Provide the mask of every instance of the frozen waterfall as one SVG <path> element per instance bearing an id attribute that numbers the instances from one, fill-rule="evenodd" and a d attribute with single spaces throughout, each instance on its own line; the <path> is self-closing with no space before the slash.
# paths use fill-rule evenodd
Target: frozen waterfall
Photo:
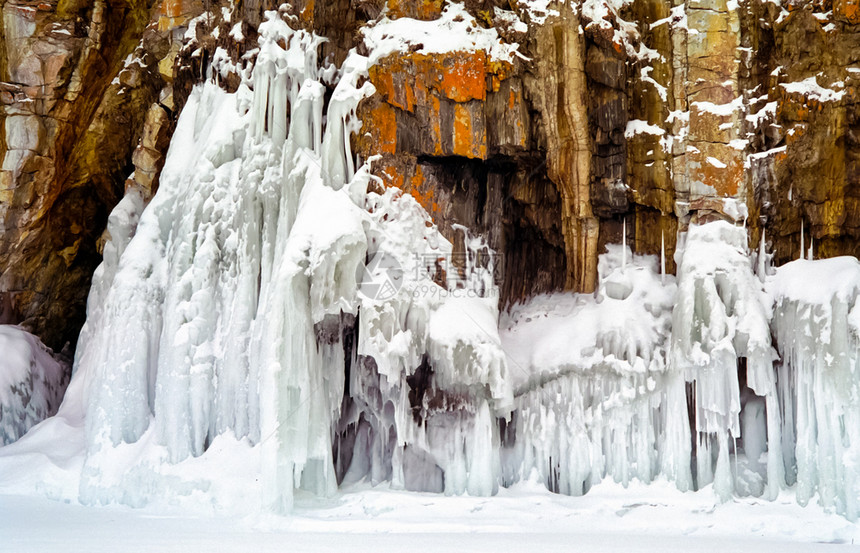
<path id="1" fill-rule="evenodd" d="M 84 503 L 118 501 L 139 505 L 166 492 L 185 495 L 201 490 L 201 482 L 178 484 L 173 470 L 227 439 L 246 443 L 254 451 L 264 507 L 279 512 L 289 511 L 295 487 L 330 495 L 343 479 L 391 480 L 393 486 L 490 495 L 497 487 L 499 468 L 495 415 L 510 409 L 512 398 L 497 329 L 497 307 L 482 266 L 469 267 L 460 282 L 464 297 L 456 297 L 431 279 L 452 249 L 413 199 L 392 190 L 368 194 L 368 167 L 355 168 L 348 137 L 359 128 L 354 109 L 373 86 L 357 84 L 367 60 L 353 53 L 341 69 L 332 97 L 325 103 L 323 78 L 334 73 L 315 59 L 320 37 L 291 29 L 272 12 L 260 28 L 260 50 L 251 76 L 231 95 L 211 82 L 195 88 L 184 108 L 171 143 L 156 196 L 145 209 L 134 192 L 124 199 L 110 218 L 111 242 L 93 283 L 86 326 L 81 335 L 71 388 L 59 416 L 86 422 L 86 450 L 79 495 Z M 359 294 L 357 276 L 368 258 L 388 255 L 408 278 L 385 298 Z M 416 407 L 425 393 L 447 405 Z M 460 333 L 462 319 L 479 321 L 480 329 Z"/>

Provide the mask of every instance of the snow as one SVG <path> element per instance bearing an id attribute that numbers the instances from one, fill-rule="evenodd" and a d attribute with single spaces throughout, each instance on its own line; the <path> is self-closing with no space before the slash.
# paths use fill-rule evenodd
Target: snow
<path id="1" fill-rule="evenodd" d="M 820 503 L 856 521 L 860 514 L 860 483 L 857 469 L 860 458 L 860 387 L 857 377 L 860 360 L 860 336 L 858 324 L 860 289 L 860 262 L 855 258 L 839 257 L 814 261 L 802 259 L 786 264 L 768 278 L 768 289 L 774 299 L 773 328 L 781 358 L 779 373 L 782 389 L 781 408 L 786 419 L 785 441 L 795 441 L 797 445 L 786 457 L 789 482 L 796 481 L 798 502 L 805 504 L 817 494 Z"/>
<path id="2" fill-rule="evenodd" d="M 658 93 L 662 101 L 666 102 L 668 97 L 668 93 L 667 88 L 659 83 L 649 75 L 653 71 L 653 67 L 647 66 L 640 69 L 640 79 L 642 82 L 646 82 L 654 86 Z"/>
<path id="3" fill-rule="evenodd" d="M 439 19 L 428 21 L 406 18 L 390 19 L 384 15 L 381 19 L 362 28 L 361 31 L 365 44 L 371 52 L 369 60 L 371 65 L 394 53 L 411 51 L 411 47 L 415 47 L 418 54 L 438 54 L 456 51 L 471 52 L 484 51 L 490 59 L 510 62 L 518 52 L 518 44 L 507 44 L 502 42 L 495 28 L 486 29 L 480 26 L 466 10 L 462 3 L 451 2 L 446 5 Z"/>
<path id="4" fill-rule="evenodd" d="M 855 520 L 858 496 L 855 471 L 838 468 L 856 466 L 859 424 L 853 421 L 858 394 L 852 375 L 860 337 L 860 262 L 853 258 L 793 262 L 768 275 L 764 249 L 755 273 L 744 227 L 716 222 L 690 228 L 681 238 L 677 255 L 678 278 L 657 276 L 655 257 L 635 256 L 614 245 L 599 259 L 600 285 L 596 295 L 543 295 L 513 309 L 500 320 L 502 342 L 515 388 L 515 410 L 501 437 L 504 483 L 518 482 L 534 473 L 549 489 L 577 496 L 609 477 L 627 486 L 634 478 L 646 483 L 666 477 L 682 490 L 710 489 L 723 500 L 746 494 L 774 500 L 796 480 L 798 499 L 804 505 L 820 489 L 819 503 Z M 813 385 L 825 388 L 817 397 L 836 398 L 833 408 L 842 418 L 796 403 L 807 394 L 804 405 L 814 404 Z M 691 450 L 685 385 L 693 393 L 694 446 Z M 790 371 L 821 375 L 794 390 L 789 383 L 796 382 Z M 772 337 L 783 358 L 779 381 L 773 363 L 778 357 Z M 730 208 L 745 218 L 744 205 Z M 831 387 L 842 381 L 840 393 Z M 832 374 L 816 367 L 833 367 Z"/>
<path id="5" fill-rule="evenodd" d="M 549 7 L 553 0 L 518 0 L 518 5 L 526 10 L 529 15 L 530 22 L 541 25 L 545 23 L 548 18 L 553 17 L 558 17 L 560 12 L 557 10 Z"/>
<path id="6" fill-rule="evenodd" d="M 642 120 L 629 120 L 625 132 L 625 138 L 629 139 L 638 134 L 649 134 L 655 136 L 662 136 L 665 134 L 665 130 L 655 125 L 650 124 L 646 121 Z"/>
<path id="7" fill-rule="evenodd" d="M 245 39 L 242 29 L 242 23 L 241 21 L 233 25 L 228 35 L 232 38 L 237 42 L 241 42 Z"/>
<path id="8" fill-rule="evenodd" d="M 648 60 L 660 55 L 640 43 L 638 50 L 634 48 L 633 43 L 639 40 L 639 32 L 636 24 L 625 20 L 621 17 L 621 12 L 633 0 L 584 0 L 578 4 L 586 28 L 596 27 L 602 31 L 610 31 L 613 35 L 612 41 L 616 44 L 623 45 L 628 55 L 636 59 Z"/>
<path id="9" fill-rule="evenodd" d="M 687 14 L 685 5 L 679 5 L 670 9 L 670 16 L 656 21 L 650 24 L 649 28 L 654 29 L 664 24 L 669 23 L 673 29 L 681 29 L 691 35 L 699 34 L 698 30 L 689 28 Z"/>
<path id="10" fill-rule="evenodd" d="M 711 102 L 699 101 L 691 102 L 691 105 L 697 108 L 700 113 L 708 113 L 717 116 L 725 117 L 743 109 L 743 97 L 739 97 L 732 101 L 724 104 L 715 104 Z"/>
<path id="11" fill-rule="evenodd" d="M 634 255 L 628 250 L 626 255 L 630 261 L 622 268 L 623 247 L 611 244 L 608 252 L 600 257 L 601 284 L 597 296 L 569 294 L 538 296 L 524 305 L 518 305 L 504 314 L 500 322 L 502 340 L 511 364 L 520 370 L 511 369 L 515 390 L 522 391 L 572 369 L 585 371 L 604 365 L 621 373 L 636 371 L 634 365 L 641 360 L 654 371 L 662 371 L 660 358 L 646 359 L 660 354 L 652 351 L 660 346 L 661 334 L 667 333 L 674 289 L 672 285 L 662 286 L 655 257 Z"/>
<path id="12" fill-rule="evenodd" d="M 787 83 L 780 83 L 780 86 L 784 88 L 787 93 L 792 94 L 799 94 L 811 99 L 821 102 L 840 101 L 846 93 L 846 90 L 839 91 L 835 91 L 829 88 L 825 88 L 818 84 L 815 75 L 802 81 Z"/>
<path id="13" fill-rule="evenodd" d="M 747 147 L 749 145 L 749 141 L 746 139 L 733 139 L 729 141 L 729 146 L 734 149 L 740 151 L 744 151 Z"/>
<path id="14" fill-rule="evenodd" d="M 286 518 L 258 516 L 233 517 L 223 513 L 208 517 L 165 505 L 140 509 L 112 506 L 95 509 L 38 498 L 8 495 L 0 496 L 0 528 L 5 550 L 37 552 L 65 550 L 113 553 L 119 546 L 125 551 L 155 553 L 201 550 L 248 552 L 282 551 L 286 542 L 294 551 L 434 551 L 447 550 L 513 552 L 534 547 L 546 551 L 570 551 L 571 545 L 593 552 L 684 551 L 792 552 L 831 551 L 834 543 L 851 543 L 859 538 L 857 526 L 826 514 L 816 506 L 800 507 L 788 496 L 769 503 L 747 498 L 721 505 L 711 493 L 682 494 L 663 481 L 649 485 L 633 484 L 627 488 L 611 483 L 600 484 L 584 497 L 567 497 L 549 493 L 532 483 L 518 485 L 492 498 L 443 496 L 357 486 L 326 501 L 299 494 L 294 514 Z"/>
<path id="15" fill-rule="evenodd" d="M 752 153 L 746 157 L 751 160 L 758 160 L 765 159 L 771 156 L 776 154 L 783 153 L 787 150 L 787 146 L 782 146 L 761 152 Z"/>
<path id="16" fill-rule="evenodd" d="M 0 446 L 13 442 L 26 433 L 29 428 L 56 413 L 68 381 L 68 364 L 54 356 L 52 351 L 42 344 L 38 338 L 18 326 L 0 325 L 0 351 L 3 355 L 0 361 Z"/>
<path id="17" fill-rule="evenodd" d="M 777 399 L 772 365 L 773 355 L 770 338 L 769 305 L 761 283 L 752 272 L 745 228 L 719 221 L 689 228 L 683 247 L 675 254 L 678 265 L 678 296 L 674 308 L 672 330 L 674 368 L 683 372 L 687 381 L 694 384 L 695 404 L 695 428 L 697 432 L 696 463 L 696 483 L 699 488 L 713 482 L 716 493 L 725 499 L 729 498 L 735 489 L 751 485 L 740 473 L 732 474 L 729 444 L 741 435 L 739 418 L 743 404 L 738 379 L 739 358 L 746 359 L 748 385 L 758 396 L 767 398 L 770 417 L 767 430 L 769 440 L 767 490 L 757 490 L 773 499 L 784 485 L 781 454 L 776 445 L 780 441 L 776 407 Z"/>
<path id="18" fill-rule="evenodd" d="M 662 150 L 667 153 L 671 151 L 672 144 L 676 137 L 666 133 L 666 130 L 656 125 L 650 124 L 643 120 L 629 120 L 625 130 L 625 138 L 630 139 L 639 134 L 646 134 L 652 136 L 657 136 L 662 137 L 659 141 Z M 687 131 L 683 128 L 682 133 Z"/>
<path id="19" fill-rule="evenodd" d="M 321 37 L 291 29 L 271 11 L 260 30 L 260 50 L 253 71 L 232 95 L 210 82 L 193 89 L 176 127 L 155 198 L 145 207 L 132 191 L 109 217 L 111 240 L 93 282 L 86 325 L 79 341 L 73 381 L 58 416 L 3 452 L 0 472 L 23 472 L 32 455 L 47 445 L 46 435 L 69 432 L 70 456 L 46 459 L 32 469 L 41 476 L 28 484 L 39 490 L 47 477 L 56 481 L 55 494 L 87 504 L 181 502 L 205 495 L 213 505 L 256 506 L 279 514 L 290 511 L 294 489 L 307 489 L 321 496 L 334 494 L 342 478 L 388 480 L 396 487 L 437 488 L 443 476 L 445 493 L 489 495 L 499 486 L 496 414 L 510 411 L 512 395 L 496 325 L 498 292 L 492 281 L 492 267 L 480 261 L 492 256 L 482 239 L 462 233 L 468 264 L 461 270 L 448 265 L 452 249 L 414 199 L 395 190 L 368 193 L 369 166 L 356 167 L 348 139 L 360 126 L 354 108 L 373 86 L 359 83 L 369 61 L 353 51 L 342 67 L 326 107 L 322 80 L 335 73 L 315 58 Z M 411 277 L 385 300 L 359 296 L 357 276 L 366 259 L 384 251 Z M 426 393 L 457 404 L 438 410 L 427 405 L 417 421 L 410 400 L 410 383 L 424 359 L 434 363 Z M 235 469 L 247 472 L 240 501 L 224 484 Z M 439 267 L 449 275 L 448 290 L 431 280 Z"/>
<path id="20" fill-rule="evenodd" d="M 587 294 L 541 296 L 512 310 L 501 320 L 503 346 L 509 357 L 509 369 L 516 384 L 515 410 L 508 437 L 502 448 L 505 483 L 519 482 L 535 471 L 550 490 L 580 496 L 607 476 L 627 485 L 634 477 L 649 483 L 660 473 L 660 455 L 664 444 L 678 445 L 670 439 L 664 439 L 667 366 L 667 350 L 674 284 L 663 285 L 655 256 L 633 256 L 624 246 L 611 246 L 609 252 L 601 256 L 598 268 L 601 283 L 596 297 Z"/>
<path id="21" fill-rule="evenodd" d="M 787 301 L 797 301 L 817 305 L 829 304 L 834 299 L 844 303 L 850 301 L 860 285 L 860 263 L 856 258 L 845 256 L 812 261 L 801 260 L 789 263 L 779 268 L 770 280 L 768 290 L 777 298 Z"/>
<path id="22" fill-rule="evenodd" d="M 706 158 L 706 160 L 709 164 L 717 168 L 724 169 L 728 166 L 723 162 L 716 158 L 710 156 Z"/>
<path id="23" fill-rule="evenodd" d="M 509 10 L 505 10 L 498 7 L 494 7 L 494 14 L 497 19 L 506 25 L 510 26 L 513 31 L 520 33 L 524 33 L 528 32 L 528 25 L 519 18 L 515 12 Z"/>

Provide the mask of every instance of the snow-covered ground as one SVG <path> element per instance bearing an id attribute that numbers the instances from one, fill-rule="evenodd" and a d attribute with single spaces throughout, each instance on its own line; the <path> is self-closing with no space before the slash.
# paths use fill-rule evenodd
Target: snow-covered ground
<path id="1" fill-rule="evenodd" d="M 824 513 L 818 506 L 799 507 L 790 492 L 773 502 L 741 498 L 721 505 L 712 492 L 680 493 L 670 483 L 658 482 L 647 486 L 634 484 L 627 488 L 604 482 L 582 498 L 550 494 L 541 485 L 520 484 L 493 497 L 445 496 L 437 494 L 391 491 L 386 486 L 354 488 L 325 501 L 297 493 L 295 511 L 291 516 L 197 517 L 161 505 L 136 510 L 124 506 L 86 507 L 34 497 L 0 495 L 0 548 L 5 552 L 73 551 L 97 552 L 242 551 L 415 551 L 582 551 L 595 552 L 678 551 L 763 552 L 824 551 L 825 543 L 860 544 L 860 528 L 842 518 Z"/>

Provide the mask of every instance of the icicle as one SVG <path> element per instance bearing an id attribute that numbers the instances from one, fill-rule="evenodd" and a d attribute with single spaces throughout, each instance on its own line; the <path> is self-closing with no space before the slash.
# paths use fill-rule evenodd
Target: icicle
<path id="1" fill-rule="evenodd" d="M 622 271 L 626 268 L 627 255 L 626 224 L 626 217 L 624 217 L 623 220 L 622 246 Z"/>
<path id="2" fill-rule="evenodd" d="M 353 111 L 365 91 L 357 86 L 365 59 L 352 53 L 323 120 L 325 90 L 315 56 L 319 38 L 266 16 L 251 90 L 247 81 L 232 95 L 209 83 L 193 89 L 177 125 L 156 197 L 128 229 L 112 216 L 110 244 L 90 298 L 88 326 L 82 331 L 75 378 L 65 405 L 67 420 L 86 418 L 87 455 L 80 484 L 80 501 L 144 503 L 164 487 L 195 495 L 209 483 L 204 474 L 187 483 L 169 463 L 206 453 L 204 465 L 217 460 L 216 440 L 232 440 L 254 461 L 264 504 L 273 511 L 288 512 L 296 486 L 327 495 L 342 481 L 391 481 L 391 487 L 483 495 L 535 473 L 554 491 L 580 495 L 606 476 L 626 485 L 633 477 L 647 483 L 662 473 L 682 490 L 692 489 L 691 454 L 696 447 L 698 487 L 711 483 L 724 500 L 746 483 L 736 447 L 733 470 L 730 444 L 739 437 L 757 465 L 767 451 L 766 497 L 773 499 L 785 485 L 786 469 L 802 503 L 817 493 L 823 506 L 858 517 L 860 442 L 857 323 L 860 319 L 860 264 L 851 259 L 786 264 L 770 278 L 764 228 L 754 278 L 746 230 L 720 220 L 675 236 L 678 279 L 667 279 L 665 233 L 661 230 L 660 275 L 657 281 L 655 256 L 628 256 L 625 216 L 620 257 L 617 243 L 598 262 L 598 294 L 578 297 L 569 314 L 580 326 L 529 358 L 533 364 L 519 382 L 508 368 L 501 326 L 489 244 L 464 228 L 465 273 L 458 297 L 432 280 L 437 262 L 453 250 L 411 195 L 366 193 L 370 169 L 355 165 L 348 138 L 361 126 Z M 359 299 L 354 276 L 365 259 L 384 245 L 404 270 L 425 279 L 399 279 L 392 299 Z M 747 360 L 746 384 L 758 397 L 741 402 L 737 371 L 741 357 Z M 413 409 L 415 388 L 408 376 L 428 381 L 419 414 Z M 589 353 L 563 365 L 560 360 L 580 338 Z M 691 435 L 686 394 L 688 383 L 695 399 L 695 436 Z M 801 220 L 801 258 L 814 258 L 814 236 L 805 250 L 805 222 Z M 780 350 L 779 379 L 774 375 L 773 335 Z M 505 447 L 500 446 L 499 418 L 508 421 Z M 534 325 L 546 334 L 545 309 Z M 353 331 L 349 360 L 342 339 Z M 126 217 L 143 208 L 140 197 Z M 841 288 L 827 292 L 829 277 Z"/>
<path id="3" fill-rule="evenodd" d="M 766 232 L 764 227 L 762 227 L 762 232 L 758 254 L 757 261 L 757 275 L 760 281 L 764 282 L 766 275 L 766 247 L 765 234 Z"/>
<path id="4" fill-rule="evenodd" d="M 799 259 L 804 259 L 805 255 L 805 246 L 804 225 L 804 221 L 805 220 L 801 219 L 800 240 L 800 244 Z"/>
<path id="5" fill-rule="evenodd" d="M 664 232 L 661 228 L 661 256 L 660 260 L 661 264 L 661 284 L 665 285 L 666 269 L 665 244 L 665 239 Z"/>
<path id="6" fill-rule="evenodd" d="M 287 74 L 279 68 L 272 82 L 273 87 L 270 87 L 270 99 L 272 106 L 272 121 L 270 129 L 270 134 L 272 138 L 272 142 L 278 147 L 282 147 L 287 137 L 287 127 L 288 123 L 287 110 Z"/>
<path id="7" fill-rule="evenodd" d="M 812 260 L 814 259 L 814 237 L 811 231 L 810 233 L 810 245 L 808 251 L 807 259 L 811 261 Z"/>

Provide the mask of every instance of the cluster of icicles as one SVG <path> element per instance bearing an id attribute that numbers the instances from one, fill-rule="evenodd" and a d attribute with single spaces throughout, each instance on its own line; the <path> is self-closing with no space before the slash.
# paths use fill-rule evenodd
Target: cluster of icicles
<path id="1" fill-rule="evenodd" d="M 651 266 L 625 267 L 602 259 L 600 302 L 640 302 L 642 333 L 616 327 L 600 331 L 590 353 L 602 359 L 589 366 L 520 366 L 531 375 L 516 387 L 498 331 L 498 309 L 491 268 L 477 262 L 446 270 L 452 282 L 438 282 L 436 260 L 446 259 L 452 248 L 413 199 L 394 190 L 368 193 L 369 167 L 354 161 L 348 138 L 361 127 L 354 114 L 359 101 L 373 91 L 370 83 L 358 86 L 368 61 L 353 51 L 340 69 L 317 63 L 318 36 L 293 30 L 271 12 L 260 28 L 260 51 L 238 92 L 229 95 L 211 83 L 196 87 L 182 113 L 154 200 L 145 208 L 132 192 L 112 214 L 105 261 L 96 274 L 71 384 L 59 416 L 85 418 L 87 451 L 79 490 L 82 502 L 138 501 L 146 469 L 117 453 L 123 444 L 150 443 L 167 452 L 163 462 L 172 465 L 202 455 L 216 438 L 227 433 L 260 447 L 263 508 L 287 512 L 297 487 L 328 495 L 340 485 L 366 479 L 400 488 L 486 495 L 522 479 L 539 478 L 555 491 L 579 495 L 608 475 L 621 482 L 667 477 L 685 491 L 712 484 L 719 495 L 754 494 L 774 498 L 779 490 L 795 483 L 801 502 L 817 493 L 821 502 L 854 519 L 858 513 L 860 445 L 860 404 L 858 400 L 858 327 L 849 327 L 848 311 L 856 312 L 858 285 L 822 304 L 766 291 L 779 288 L 779 278 L 753 274 L 744 230 L 722 222 L 691 229 L 675 277 L 661 277 Z M 356 278 L 366 261 L 390 255 L 402 270 L 399 291 L 382 299 L 361 295 Z M 426 293 L 428 286 L 470 292 L 462 294 Z M 472 254 L 484 247 L 462 231 Z M 325 83 L 335 88 L 326 101 Z"/>

